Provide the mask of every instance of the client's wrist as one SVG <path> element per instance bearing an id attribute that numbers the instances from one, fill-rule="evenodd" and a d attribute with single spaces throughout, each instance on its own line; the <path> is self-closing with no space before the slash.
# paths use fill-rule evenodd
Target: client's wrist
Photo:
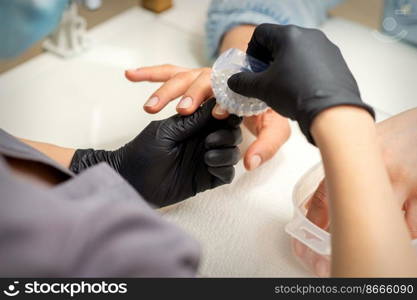
<path id="1" fill-rule="evenodd" d="M 255 25 L 250 25 L 242 24 L 234 27 L 224 34 L 221 44 L 219 48 L 219 52 L 221 53 L 231 48 L 236 48 L 245 51 L 250 40 L 256 27 Z"/>

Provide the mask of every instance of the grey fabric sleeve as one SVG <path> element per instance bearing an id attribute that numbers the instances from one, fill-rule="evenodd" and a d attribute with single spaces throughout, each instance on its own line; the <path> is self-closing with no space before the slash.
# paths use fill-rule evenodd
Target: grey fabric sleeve
<path id="1" fill-rule="evenodd" d="M 175 226 L 162 219 L 157 212 L 150 208 L 130 186 L 107 165 L 102 164 L 90 169 L 52 189 L 38 187 L 13 176 L 0 154 L 0 276 L 19 277 L 125 277 L 133 276 L 144 277 L 187 277 L 195 275 L 199 258 L 199 246 L 195 241 Z"/>

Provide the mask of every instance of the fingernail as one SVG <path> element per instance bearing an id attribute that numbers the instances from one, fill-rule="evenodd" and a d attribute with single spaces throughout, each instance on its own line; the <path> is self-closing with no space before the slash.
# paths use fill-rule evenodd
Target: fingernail
<path id="1" fill-rule="evenodd" d="M 226 112 L 227 111 L 223 109 L 218 105 L 217 104 L 214 111 L 216 115 L 224 115 Z"/>
<path id="2" fill-rule="evenodd" d="M 258 155 L 254 155 L 250 158 L 249 165 L 249 169 L 252 170 L 257 169 L 255 168 L 259 167 L 262 162 L 262 158 Z"/>
<path id="3" fill-rule="evenodd" d="M 177 107 L 179 108 L 183 108 L 184 109 L 189 108 L 192 104 L 193 101 L 191 97 L 185 97 L 187 98 L 183 98 L 180 102 Z"/>
<path id="4" fill-rule="evenodd" d="M 151 97 L 144 105 L 144 106 L 151 107 L 155 106 L 159 101 L 159 98 L 155 96 L 153 97 Z"/>

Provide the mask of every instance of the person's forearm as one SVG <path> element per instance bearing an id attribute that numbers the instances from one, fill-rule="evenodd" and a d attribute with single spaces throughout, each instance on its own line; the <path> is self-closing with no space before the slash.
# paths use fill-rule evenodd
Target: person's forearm
<path id="1" fill-rule="evenodd" d="M 225 34 L 222 40 L 221 44 L 219 48 L 219 52 L 221 53 L 231 48 L 236 48 L 245 51 L 256 27 L 257 26 L 251 25 L 240 25 L 233 28 Z"/>
<path id="2" fill-rule="evenodd" d="M 20 141 L 34 148 L 45 155 L 54 160 L 66 168 L 69 168 L 70 164 L 75 152 L 75 149 L 66 148 L 46 143 L 38 142 L 33 141 L 20 138 Z"/>
<path id="3" fill-rule="evenodd" d="M 332 276 L 417 276 L 417 265 L 416 256 L 410 245 L 410 237 L 406 228 L 399 204 L 396 202 L 377 142 L 376 131 L 372 118 L 366 111 L 351 107 L 339 107 L 326 110 L 317 116 L 311 128 L 313 136 L 322 154 L 329 192 L 332 224 Z"/>

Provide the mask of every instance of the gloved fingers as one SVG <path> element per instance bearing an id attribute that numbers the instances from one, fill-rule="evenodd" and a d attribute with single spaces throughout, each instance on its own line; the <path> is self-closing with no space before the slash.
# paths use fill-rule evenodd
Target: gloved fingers
<path id="1" fill-rule="evenodd" d="M 243 120 L 243 118 L 232 114 L 233 115 L 229 115 L 229 116 L 226 120 L 227 126 L 231 128 L 236 128 L 240 127 L 241 124 Z"/>
<path id="2" fill-rule="evenodd" d="M 313 223 L 319 227 L 326 230 L 329 225 L 329 206 L 327 198 L 327 192 L 324 179 L 318 187 L 308 204 L 308 209 L 306 217 Z"/>
<path id="3" fill-rule="evenodd" d="M 188 88 L 184 93 L 181 100 L 178 104 L 176 108 L 179 114 L 185 115 L 189 115 L 196 111 L 197 108 L 205 101 L 213 96 L 213 93 L 211 85 L 211 68 L 204 68 L 199 70 L 200 72 L 196 78 L 191 83 Z"/>
<path id="4" fill-rule="evenodd" d="M 266 63 L 271 63 L 275 58 L 281 47 L 286 44 L 286 40 L 294 35 L 296 35 L 299 30 L 298 26 L 285 26 L 273 24 L 262 24 L 257 26 L 248 45 L 247 54 Z M 239 94 L 249 97 L 253 97 L 264 100 L 265 87 L 262 87 L 262 74 L 267 71 L 255 73 L 249 72 L 243 72 L 235 74 L 229 78 L 228 83 L 230 89 Z"/>
<path id="5" fill-rule="evenodd" d="M 292 25 L 263 24 L 262 24 L 257 26 L 248 45 L 247 54 L 253 57 L 263 61 L 266 63 L 269 63 L 274 60 L 280 49 L 287 43 L 289 38 L 294 37 L 300 34 L 299 32 L 300 30 L 298 26 Z"/>
<path id="6" fill-rule="evenodd" d="M 242 119 L 236 116 L 232 115 L 226 120 L 215 120 L 211 114 L 212 110 L 216 103 L 215 99 L 213 98 L 208 100 L 191 115 L 187 116 L 176 115 L 167 119 L 164 125 L 170 127 L 165 131 L 170 133 L 169 138 L 174 141 L 180 142 L 196 134 L 201 134 L 203 129 L 213 132 L 218 129 L 231 128 L 238 128 L 242 120 Z"/>
<path id="7" fill-rule="evenodd" d="M 201 134 L 202 129 L 210 128 L 214 124 L 211 122 L 215 121 L 211 115 L 211 111 L 215 104 L 215 99 L 213 98 L 204 103 L 196 112 L 188 116 L 176 115 L 166 119 L 165 126 L 168 126 L 169 138 L 174 141 L 179 142 L 183 141 L 187 139 L 195 134 Z"/>
<path id="8" fill-rule="evenodd" d="M 235 175 L 235 170 L 233 166 L 229 166 L 225 167 L 208 167 L 208 172 L 214 176 L 216 177 L 215 183 L 215 187 L 223 184 L 227 184 L 231 183 Z"/>
<path id="9" fill-rule="evenodd" d="M 242 136 L 241 129 L 239 128 L 235 128 L 233 129 L 222 129 L 212 133 L 208 135 L 205 141 L 205 145 L 207 149 L 236 146 L 239 145 L 242 141 Z"/>
<path id="10" fill-rule="evenodd" d="M 257 73 L 249 72 L 241 72 L 233 75 L 228 79 L 227 83 L 230 89 L 235 92 L 243 96 L 257 98 L 261 100 L 265 99 L 264 94 L 265 90 L 262 86 L 262 76 L 265 72 L 266 71 Z"/>
<path id="11" fill-rule="evenodd" d="M 192 70 L 190 69 L 168 64 L 152 66 L 147 67 L 143 67 L 135 69 L 125 71 L 125 77 L 129 80 L 133 82 L 145 82 L 143 81 L 152 82 L 165 82 L 172 78 L 175 75 L 182 72 L 186 72 Z"/>
<path id="12" fill-rule="evenodd" d="M 206 164 L 210 167 L 216 167 L 231 166 L 237 164 L 240 158 L 240 152 L 238 147 L 234 147 L 230 148 L 218 149 L 213 149 L 206 152 L 205 155 L 204 160 Z"/>

